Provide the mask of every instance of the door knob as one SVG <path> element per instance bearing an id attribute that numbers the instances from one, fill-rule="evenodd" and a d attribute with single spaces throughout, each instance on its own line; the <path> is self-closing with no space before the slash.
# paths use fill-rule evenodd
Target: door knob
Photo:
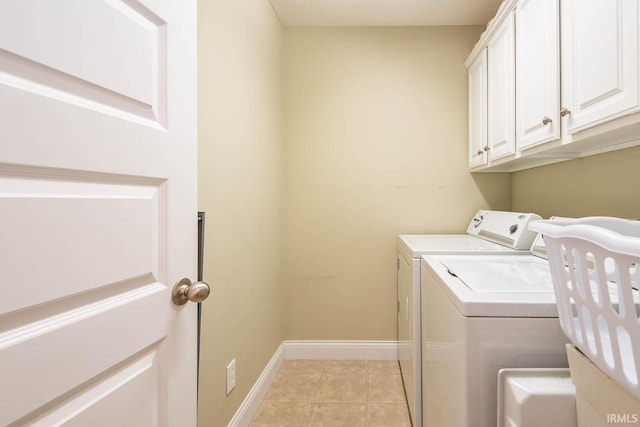
<path id="1" fill-rule="evenodd" d="M 563 107 L 560 111 L 560 115 L 561 117 L 565 117 L 567 115 L 571 114 L 571 111 L 568 109 Z"/>
<path id="2" fill-rule="evenodd" d="M 480 155 L 484 154 L 483 153 L 483 151 L 484 150 L 481 149 L 477 150 L 477 154 Z"/>
<path id="3" fill-rule="evenodd" d="M 198 281 L 193 283 L 187 278 L 183 278 L 174 285 L 172 293 L 172 302 L 177 305 L 182 305 L 189 301 L 199 303 L 207 299 L 210 293 L 210 287 L 206 282 Z"/>
<path id="4" fill-rule="evenodd" d="M 542 121 L 543 125 L 546 125 L 552 122 L 552 118 L 551 120 L 550 118 L 545 116 Z"/>

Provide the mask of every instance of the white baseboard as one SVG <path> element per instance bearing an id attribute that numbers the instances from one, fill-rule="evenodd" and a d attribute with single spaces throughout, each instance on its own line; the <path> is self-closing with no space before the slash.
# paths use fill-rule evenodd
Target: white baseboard
<path id="1" fill-rule="evenodd" d="M 396 341 L 285 341 L 285 360 L 299 359 L 322 360 L 397 360 L 397 356 L 398 346 Z"/>
<path id="2" fill-rule="evenodd" d="M 227 427 L 244 427 L 248 426 L 257 411 L 269 388 L 275 379 L 280 368 L 284 362 L 285 358 L 285 341 L 278 348 L 254 385 L 251 389 L 246 397 L 229 423 Z"/>
<path id="3" fill-rule="evenodd" d="M 396 341 L 283 341 L 276 351 L 260 376 L 229 423 L 228 427 L 247 427 L 257 411 L 269 388 L 275 379 L 280 368 L 285 360 L 296 360 L 300 359 L 309 360 L 397 360 L 397 354 L 398 346 Z"/>

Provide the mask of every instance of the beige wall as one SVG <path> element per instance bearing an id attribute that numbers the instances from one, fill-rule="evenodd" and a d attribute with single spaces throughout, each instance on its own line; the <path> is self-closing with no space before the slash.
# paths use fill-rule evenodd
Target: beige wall
<path id="1" fill-rule="evenodd" d="M 285 204 L 285 260 L 284 264 L 286 332 L 287 339 L 393 340 L 396 336 L 396 238 L 401 233 L 462 232 L 472 214 L 479 208 L 510 209 L 511 180 L 509 175 L 469 175 L 467 163 L 467 74 L 463 63 L 481 32 L 479 27 L 424 27 L 416 28 L 286 28 L 284 66 Z"/>
<path id="2" fill-rule="evenodd" d="M 282 246 L 282 168 L 281 95 L 282 29 L 267 0 L 236 0 L 232 1 L 199 1 L 199 208 L 206 211 L 206 253 L 204 277 L 212 286 L 212 294 L 203 306 L 203 325 L 200 378 L 199 425 L 208 427 L 226 426 L 284 337 L 282 291 L 280 278 Z M 234 357 L 237 361 L 237 386 L 230 396 L 225 397 L 225 367 Z"/>
<path id="3" fill-rule="evenodd" d="M 581 216 L 604 215 L 640 219 L 640 200 L 638 186 L 640 182 L 640 147 L 632 148 L 523 171 L 512 174 L 512 197 L 514 210 L 537 212 L 545 217 L 553 215 L 570 216 Z"/>
<path id="4" fill-rule="evenodd" d="M 395 253 L 397 233 L 460 233 L 477 208 L 508 209 L 569 216 L 606 215 L 640 218 L 640 201 L 635 184 L 640 181 L 640 147 L 506 175 L 496 174 L 469 174 L 466 162 L 467 128 L 467 82 L 463 62 L 481 32 L 481 27 L 282 29 L 268 2 L 261 0 L 239 0 L 227 2 L 199 1 L 199 175 L 200 209 L 207 211 L 205 277 L 213 286 L 213 294 L 204 305 L 200 384 L 199 425 L 225 427 L 283 339 L 360 339 L 391 340 L 395 339 L 396 279 Z M 232 358 L 237 359 L 237 390 L 225 397 L 225 367 Z"/>

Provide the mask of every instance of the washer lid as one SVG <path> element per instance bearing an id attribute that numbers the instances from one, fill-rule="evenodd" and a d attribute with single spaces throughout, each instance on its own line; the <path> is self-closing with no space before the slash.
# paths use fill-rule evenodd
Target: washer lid
<path id="1" fill-rule="evenodd" d="M 462 316 L 469 317 L 558 317 L 555 295 L 547 261 L 534 255 L 517 256 L 491 255 L 429 255 L 422 258 L 422 295 L 426 297 L 437 288 L 443 291 Z"/>
<path id="2" fill-rule="evenodd" d="M 506 259 L 496 259 L 490 258 L 482 261 L 475 259 L 454 259 L 441 261 L 450 274 L 458 278 L 471 290 L 475 292 L 492 293 L 508 292 L 525 293 L 535 293 L 546 292 L 553 293 L 553 288 L 549 265 L 544 262 L 534 262 L 528 257 L 518 257 Z"/>

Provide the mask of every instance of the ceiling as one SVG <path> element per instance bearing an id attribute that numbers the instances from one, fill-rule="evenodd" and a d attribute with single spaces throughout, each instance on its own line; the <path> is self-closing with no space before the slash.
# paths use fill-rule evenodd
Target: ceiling
<path id="1" fill-rule="evenodd" d="M 502 0 L 270 0 L 283 26 L 421 26 L 444 25 L 485 25 L 495 14 Z"/>

